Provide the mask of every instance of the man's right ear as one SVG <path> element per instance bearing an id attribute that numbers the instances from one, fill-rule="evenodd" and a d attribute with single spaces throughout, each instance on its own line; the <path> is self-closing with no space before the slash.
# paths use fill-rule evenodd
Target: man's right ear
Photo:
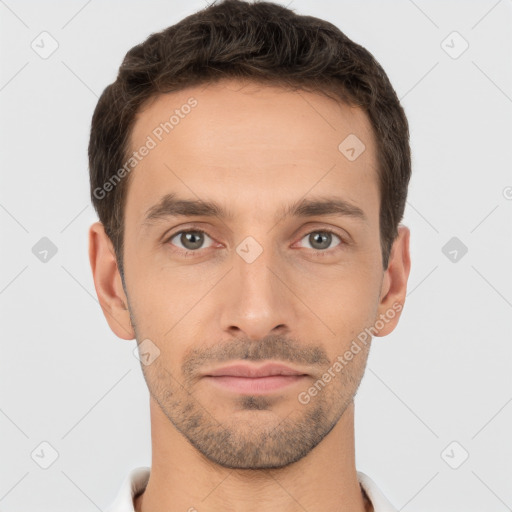
<path id="1" fill-rule="evenodd" d="M 89 258 L 94 280 L 94 284 L 101 308 L 112 331 L 120 338 L 128 340 L 134 339 L 135 335 L 127 306 L 127 301 L 118 267 L 112 242 L 107 235 L 101 222 L 94 222 L 89 229 Z"/>

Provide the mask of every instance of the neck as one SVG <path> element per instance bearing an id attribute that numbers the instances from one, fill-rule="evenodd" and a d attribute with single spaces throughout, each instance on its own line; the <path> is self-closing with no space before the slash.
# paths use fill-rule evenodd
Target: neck
<path id="1" fill-rule="evenodd" d="M 150 477 L 145 491 L 134 500 L 135 512 L 236 512 L 256 512 L 262 510 L 269 512 L 300 512 L 307 511 L 338 512 L 365 512 L 372 510 L 371 505 L 365 500 L 358 481 L 355 465 L 354 431 L 354 403 L 350 404 L 334 428 L 309 454 L 298 461 L 283 468 L 250 470 L 225 468 L 208 460 L 189 443 L 174 427 L 151 397 L 152 463 Z"/>

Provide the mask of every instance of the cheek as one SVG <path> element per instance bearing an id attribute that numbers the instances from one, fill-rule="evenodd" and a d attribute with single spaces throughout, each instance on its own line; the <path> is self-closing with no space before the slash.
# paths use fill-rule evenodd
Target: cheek
<path id="1" fill-rule="evenodd" d="M 180 303 L 173 294 L 170 287 L 161 282 L 153 282 L 148 279 L 137 280 L 132 273 L 130 284 L 127 284 L 131 313 L 135 322 L 137 334 L 140 342 L 147 337 L 152 340 L 160 346 L 167 343 L 167 340 L 171 339 L 178 327 L 176 325 L 179 319 L 184 314 L 178 311 Z"/>
<path id="2" fill-rule="evenodd" d="M 310 298 L 311 309 L 321 318 L 333 336 L 342 346 L 373 322 L 377 312 L 380 287 L 380 279 L 377 273 L 362 268 L 358 270 L 353 268 L 350 273 L 344 273 L 330 279 L 328 285 L 321 289 L 310 290 L 308 294 Z"/>

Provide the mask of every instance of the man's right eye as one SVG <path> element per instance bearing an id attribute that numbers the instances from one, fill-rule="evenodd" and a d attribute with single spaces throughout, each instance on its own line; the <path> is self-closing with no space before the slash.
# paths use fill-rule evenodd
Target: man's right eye
<path id="1" fill-rule="evenodd" d="M 201 249 L 206 237 L 212 240 L 205 231 L 197 229 L 190 229 L 188 230 L 182 230 L 175 233 L 168 237 L 166 243 L 170 243 L 177 246 L 181 251 L 187 254 L 194 252 L 198 252 L 199 249 Z M 177 245 L 181 243 L 181 247 Z M 176 241 L 172 240 L 176 239 Z"/>

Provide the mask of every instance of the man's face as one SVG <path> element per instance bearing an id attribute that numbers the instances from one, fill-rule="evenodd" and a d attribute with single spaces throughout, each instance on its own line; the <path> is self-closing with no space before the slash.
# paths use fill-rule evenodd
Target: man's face
<path id="1" fill-rule="evenodd" d="M 350 347 L 355 338 L 378 319 L 383 279 L 379 230 L 379 198 L 375 141 L 366 114 L 317 94 L 226 81 L 159 96 L 138 114 L 130 144 L 133 151 L 146 144 L 152 147 L 131 173 L 125 212 L 125 283 L 130 316 L 138 342 L 151 339 L 150 354 L 156 345 L 161 353 L 152 363 L 141 366 L 151 395 L 167 418 L 204 456 L 221 465 L 236 468 L 282 467 L 305 456 L 330 432 L 354 397 L 365 368 L 370 343 L 360 344 L 361 350 L 330 381 L 307 402 L 299 400 Z M 238 363 L 257 368 L 268 362 L 283 363 L 303 376 L 260 379 L 209 376 L 219 369 Z M 178 216 L 156 214 L 145 222 L 148 213 L 166 194 L 174 194 L 174 199 L 217 204 L 224 213 Z M 309 215 L 285 214 L 288 208 L 305 201 L 341 200 L 362 211 L 358 213 L 310 211 Z M 352 133 L 365 144 L 365 149 L 354 161 L 351 149 L 337 147 Z M 171 130 L 160 127 L 179 109 Z M 198 102 L 191 108 L 182 108 L 192 96 Z"/>

